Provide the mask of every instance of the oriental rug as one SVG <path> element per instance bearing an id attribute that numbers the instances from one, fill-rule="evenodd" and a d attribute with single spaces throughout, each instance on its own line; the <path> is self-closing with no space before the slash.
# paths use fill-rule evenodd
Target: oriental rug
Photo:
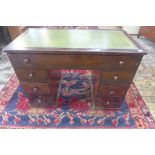
<path id="1" fill-rule="evenodd" d="M 86 129 L 84 128 L 96 129 L 101 128 L 105 129 L 109 128 L 120 129 L 128 129 L 139 128 L 146 129 L 155 128 L 155 122 L 147 106 L 144 102 L 134 83 L 131 84 L 129 89 L 124 100 L 120 109 L 118 110 L 92 110 L 91 105 L 91 89 L 90 74 L 89 70 L 82 71 L 80 70 L 64 70 L 59 93 L 59 100 L 58 98 L 59 105 L 56 109 L 55 107 L 51 108 L 31 107 L 27 98 L 15 74 L 12 76 L 6 86 L 1 90 L 0 95 L 0 128 L 27 128 L 25 129 L 34 128 L 41 128 L 45 129 L 50 128 L 69 128 L 76 129 L 74 128 Z"/>

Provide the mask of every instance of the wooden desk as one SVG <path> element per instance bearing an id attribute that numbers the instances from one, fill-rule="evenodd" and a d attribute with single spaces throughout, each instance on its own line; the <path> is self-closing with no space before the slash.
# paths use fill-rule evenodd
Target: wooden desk
<path id="1" fill-rule="evenodd" d="M 56 30 L 41 28 L 31 28 L 24 33 L 3 49 L 4 52 L 7 52 L 8 56 L 21 83 L 25 91 L 25 94 L 29 97 L 32 107 L 33 105 L 50 106 L 57 105 L 57 100 L 59 85 L 61 77 L 60 69 L 87 69 L 92 70 L 92 92 L 93 96 L 92 101 L 92 107 L 96 109 L 113 109 L 120 108 L 122 102 L 130 85 L 142 58 L 145 53 L 142 48 L 123 31 L 117 30 Z M 99 74 L 95 74 L 96 70 Z M 49 73 L 52 68 L 53 71 Z"/>

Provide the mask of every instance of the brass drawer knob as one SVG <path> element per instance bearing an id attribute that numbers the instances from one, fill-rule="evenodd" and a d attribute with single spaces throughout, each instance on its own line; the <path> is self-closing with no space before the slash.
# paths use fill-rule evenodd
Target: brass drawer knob
<path id="1" fill-rule="evenodd" d="M 106 105 L 109 105 L 110 103 L 110 101 L 106 101 Z"/>
<path id="2" fill-rule="evenodd" d="M 114 79 L 115 81 L 119 79 L 120 78 L 116 75 L 115 74 Z"/>
<path id="3" fill-rule="evenodd" d="M 34 73 L 30 73 L 29 76 L 30 80 L 31 79 L 35 76 Z"/>
<path id="4" fill-rule="evenodd" d="M 112 90 L 110 90 L 109 94 L 112 95 L 114 94 L 114 91 Z"/>
<path id="5" fill-rule="evenodd" d="M 37 92 L 39 88 L 38 87 L 34 87 L 33 90 L 35 92 Z"/>
<path id="6" fill-rule="evenodd" d="M 30 63 L 30 59 L 26 58 L 24 59 L 24 63 L 29 64 Z"/>
<path id="7" fill-rule="evenodd" d="M 39 98 L 38 101 L 39 104 L 41 104 L 43 100 L 42 98 Z"/>
<path id="8" fill-rule="evenodd" d="M 119 63 L 120 66 L 124 65 L 126 63 L 124 61 L 120 60 Z"/>

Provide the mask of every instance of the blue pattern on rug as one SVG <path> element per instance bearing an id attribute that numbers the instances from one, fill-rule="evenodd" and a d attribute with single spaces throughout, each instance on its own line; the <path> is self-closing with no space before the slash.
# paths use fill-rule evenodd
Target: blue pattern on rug
<path id="1" fill-rule="evenodd" d="M 118 110 L 91 110 L 91 104 L 90 77 L 83 74 L 80 74 L 76 72 L 71 72 L 65 74 L 61 84 L 60 95 L 61 106 L 57 108 L 33 108 L 29 106 L 29 101 L 24 95 L 22 87 L 20 85 L 5 108 L 2 113 L 0 117 L 0 125 L 27 127 L 44 128 L 48 127 L 61 128 L 135 128 L 135 122 L 130 113 L 129 108 L 125 100 L 124 100 L 120 109 Z M 72 102 L 75 102 L 75 104 L 83 105 L 87 105 L 86 108 L 72 107 Z M 21 106 L 19 109 L 19 103 Z"/>

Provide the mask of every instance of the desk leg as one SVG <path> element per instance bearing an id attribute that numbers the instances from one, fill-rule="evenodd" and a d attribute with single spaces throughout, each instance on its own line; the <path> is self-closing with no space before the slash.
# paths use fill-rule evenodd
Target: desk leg
<path id="1" fill-rule="evenodd" d="M 52 100 L 53 103 L 51 104 L 54 105 L 58 106 L 58 100 L 60 88 L 61 80 L 62 76 L 61 75 L 61 70 L 50 70 L 49 73 L 49 80 L 51 92 Z"/>

